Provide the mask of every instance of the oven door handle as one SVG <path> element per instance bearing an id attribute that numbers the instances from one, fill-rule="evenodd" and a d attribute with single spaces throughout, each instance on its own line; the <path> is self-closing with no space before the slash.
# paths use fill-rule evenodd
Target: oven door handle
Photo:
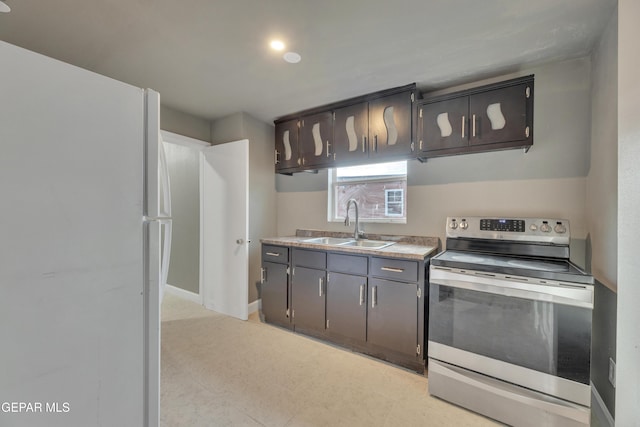
<path id="1" fill-rule="evenodd" d="M 492 283 L 485 283 L 487 279 L 479 277 L 472 280 L 474 281 L 450 279 L 441 277 L 434 277 L 432 272 L 430 283 L 455 288 L 463 289 L 492 294 L 560 304 L 593 309 L 593 290 L 586 287 L 567 288 L 556 286 L 537 285 L 533 284 L 513 282 L 497 279 L 490 279 Z"/>

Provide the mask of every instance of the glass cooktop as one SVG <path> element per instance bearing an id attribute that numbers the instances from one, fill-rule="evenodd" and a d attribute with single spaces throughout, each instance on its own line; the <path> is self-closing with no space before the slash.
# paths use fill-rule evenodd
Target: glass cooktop
<path id="1" fill-rule="evenodd" d="M 553 280 L 575 282 L 589 284 L 593 284 L 593 278 L 584 272 L 568 260 L 556 260 L 533 258 L 503 256 L 490 254 L 447 250 L 437 255 L 431 259 L 431 265 L 488 272 L 494 272 L 498 274 L 513 275 L 525 277 L 532 277 Z"/>

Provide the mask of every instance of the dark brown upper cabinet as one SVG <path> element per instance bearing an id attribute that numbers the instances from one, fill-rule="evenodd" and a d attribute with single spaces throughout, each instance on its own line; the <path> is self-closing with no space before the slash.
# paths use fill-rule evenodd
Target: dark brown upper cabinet
<path id="1" fill-rule="evenodd" d="M 370 158 L 383 157 L 390 160 L 395 157 L 409 158 L 414 151 L 412 124 L 413 103 L 415 95 L 411 90 L 378 98 L 369 102 L 369 128 Z"/>
<path id="2" fill-rule="evenodd" d="M 336 165 L 357 164 L 414 157 L 413 128 L 414 103 L 415 95 L 414 87 L 410 86 L 394 93 L 384 95 L 380 93 L 371 96 L 370 100 L 334 109 L 334 142 L 336 155 L 335 160 Z"/>
<path id="3" fill-rule="evenodd" d="M 328 111 L 305 116 L 301 118 L 300 133 L 300 153 L 301 163 L 304 168 L 311 166 L 320 166 L 329 167 L 333 162 L 334 155 L 333 148 L 333 115 L 331 111 Z"/>
<path id="4" fill-rule="evenodd" d="M 386 90 L 338 102 L 291 115 L 276 120 L 276 172 L 287 173 L 331 167 L 379 162 L 402 159 L 415 158 L 414 127 L 416 85 L 412 84 L 401 87 Z M 299 149 L 290 157 L 286 156 L 295 149 L 286 151 L 287 143 L 293 147 L 293 123 L 299 124 Z"/>
<path id="5" fill-rule="evenodd" d="M 275 123 L 275 162 L 276 172 L 285 172 L 299 167 L 301 163 L 299 153 L 299 119 L 292 119 L 285 121 Z"/>
<path id="6" fill-rule="evenodd" d="M 533 92 L 534 76 L 527 76 L 469 90 L 431 98 L 427 97 L 418 102 L 418 156 L 424 159 L 429 157 L 514 148 L 529 148 L 533 143 Z"/>
<path id="7" fill-rule="evenodd" d="M 362 102 L 356 104 L 338 108 L 334 112 L 334 144 L 336 159 L 336 163 L 354 163 L 361 162 L 368 159 L 369 151 L 368 147 L 369 117 L 369 102 Z"/>

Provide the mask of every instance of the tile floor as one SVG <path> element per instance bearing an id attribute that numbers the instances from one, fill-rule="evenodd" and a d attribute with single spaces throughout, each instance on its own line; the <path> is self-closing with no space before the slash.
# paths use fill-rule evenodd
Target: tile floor
<path id="1" fill-rule="evenodd" d="M 165 427 L 184 426 L 402 426 L 496 426 L 493 421 L 428 395 L 426 377 L 376 360 L 262 323 L 255 314 L 246 322 L 208 311 L 198 305 L 171 295 L 165 295 L 162 310 L 161 426 Z"/>

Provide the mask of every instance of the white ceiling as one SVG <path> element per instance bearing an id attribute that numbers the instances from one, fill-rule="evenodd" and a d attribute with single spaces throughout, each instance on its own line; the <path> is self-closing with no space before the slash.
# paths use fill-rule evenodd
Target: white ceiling
<path id="1" fill-rule="evenodd" d="M 0 15 L 0 39 L 140 87 L 149 87 L 159 91 L 164 105 L 207 119 L 215 119 L 241 110 L 268 122 L 282 115 L 374 91 L 416 82 L 421 90 L 430 90 L 514 71 L 526 65 L 582 56 L 589 53 L 616 5 L 616 0 L 229 0 L 54 0 L 6 0 L 13 12 Z M 269 41 L 276 36 L 282 38 L 290 49 L 303 55 L 299 64 L 287 64 L 279 54 L 267 48 Z"/>

